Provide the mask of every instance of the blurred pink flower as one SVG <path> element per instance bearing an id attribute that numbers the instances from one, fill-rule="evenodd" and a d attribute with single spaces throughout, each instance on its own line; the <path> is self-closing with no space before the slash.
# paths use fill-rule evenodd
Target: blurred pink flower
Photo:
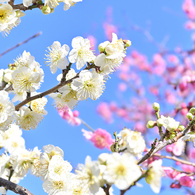
<path id="1" fill-rule="evenodd" d="M 166 149 L 167 152 L 172 153 L 176 156 L 180 156 L 182 154 L 185 144 L 186 143 L 181 140 L 178 140 L 177 142 L 167 146 Z"/>
<path id="2" fill-rule="evenodd" d="M 176 171 L 169 167 L 163 167 L 163 169 L 167 176 L 172 179 L 176 179 L 174 178 L 180 173 Z"/>
<path id="3" fill-rule="evenodd" d="M 123 83 L 119 83 L 118 87 L 119 91 L 124 92 L 125 92 L 127 88 L 127 84 Z"/>
<path id="4" fill-rule="evenodd" d="M 188 18 L 193 20 L 194 18 L 195 20 L 195 8 L 193 2 L 193 0 L 185 0 L 182 7 L 184 12 L 187 14 Z"/>
<path id="5" fill-rule="evenodd" d="M 190 177 L 186 175 L 185 175 L 181 177 L 180 177 L 179 181 L 182 186 L 190 187 L 191 188 L 192 187 L 194 182 L 193 181 L 193 177 Z"/>
<path id="6" fill-rule="evenodd" d="M 183 164 L 182 167 L 183 171 L 191 173 L 195 171 L 195 167 L 189 165 Z"/>
<path id="7" fill-rule="evenodd" d="M 97 109 L 98 115 L 99 113 L 101 117 L 102 116 L 106 121 L 106 122 L 111 123 L 113 122 L 112 113 L 109 107 L 109 104 L 105 102 L 101 102 L 98 106 Z"/>
<path id="8" fill-rule="evenodd" d="M 185 28 L 189 30 L 191 30 L 195 29 L 195 23 L 192 21 L 187 21 L 185 24 Z"/>
<path id="9" fill-rule="evenodd" d="M 79 112 L 80 111 L 76 111 L 72 112 L 71 109 L 70 109 L 66 106 L 63 108 L 61 108 L 57 109 L 60 116 L 65 120 L 72 125 L 73 125 L 77 126 L 81 124 L 81 120 L 78 118 Z"/>
<path id="10" fill-rule="evenodd" d="M 82 129 L 83 134 L 86 138 L 87 139 L 94 143 L 95 147 L 102 149 L 106 148 L 110 150 L 110 146 L 113 144 L 114 140 L 112 138 L 110 133 L 109 133 L 105 130 L 98 128 L 94 133 L 86 131 L 87 130 Z"/>
<path id="11" fill-rule="evenodd" d="M 113 25 L 108 23 L 104 23 L 103 25 L 106 36 L 108 39 L 108 40 L 112 40 L 112 33 L 113 33 L 117 34 L 118 32 L 118 31 L 117 27 Z"/>
<path id="12" fill-rule="evenodd" d="M 95 50 L 97 41 L 95 37 L 91 35 L 90 35 L 87 37 L 90 41 L 91 49 L 94 50 Z"/>

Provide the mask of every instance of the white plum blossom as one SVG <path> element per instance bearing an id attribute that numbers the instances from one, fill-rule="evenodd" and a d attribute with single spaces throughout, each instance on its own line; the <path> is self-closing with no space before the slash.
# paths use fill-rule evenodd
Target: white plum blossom
<path id="1" fill-rule="evenodd" d="M 23 4 L 25 7 L 29 7 L 32 3 L 32 0 L 23 0 Z"/>
<path id="2" fill-rule="evenodd" d="M 45 6 L 49 6 L 49 8 L 54 8 L 59 5 L 59 1 L 57 0 L 45 0 L 44 4 Z"/>
<path id="3" fill-rule="evenodd" d="M 90 62 L 94 60 L 95 57 L 93 53 L 90 49 L 91 46 L 90 43 L 89 39 L 85 39 L 82 37 L 79 36 L 74 38 L 73 37 L 72 44 L 73 49 L 70 51 L 69 56 L 69 60 L 71 63 L 75 63 L 76 61 L 76 66 L 79 71 L 86 63 L 86 62 Z"/>
<path id="4" fill-rule="evenodd" d="M 62 157 L 58 155 L 54 155 L 56 156 L 53 156 L 49 164 L 48 169 L 49 174 L 48 175 L 49 178 L 56 181 L 61 180 L 61 178 L 66 177 L 66 175 L 68 172 L 69 174 L 72 169 L 72 167 L 69 162 L 65 161 L 64 161 Z"/>
<path id="5" fill-rule="evenodd" d="M 14 90 L 18 93 L 19 92 L 33 92 L 37 90 L 40 86 L 40 82 L 42 81 L 42 74 L 41 74 L 37 72 L 32 72 L 32 70 L 26 67 L 22 67 L 14 71 L 12 75 L 13 81 L 13 86 Z"/>
<path id="6" fill-rule="evenodd" d="M 19 148 L 19 149 L 23 148 L 21 149 L 25 149 L 25 140 L 21 137 L 17 136 L 19 137 L 13 137 L 4 141 L 4 146 L 5 150 L 11 154 L 16 150 Z"/>
<path id="7" fill-rule="evenodd" d="M 2 123 L 6 122 L 9 118 L 10 117 L 14 114 L 15 109 L 14 105 L 9 99 L 8 93 L 7 92 L 2 90 L 1 92 L 0 90 L 0 126 L 1 128 L 1 123 Z"/>
<path id="8" fill-rule="evenodd" d="M 0 124 L 0 130 L 2 131 L 6 131 L 9 127 L 10 124 L 14 122 L 15 118 L 15 115 L 11 116 L 9 116 L 5 122 L 1 123 Z"/>
<path id="9" fill-rule="evenodd" d="M 32 165 L 31 152 L 23 148 L 19 148 L 13 153 L 12 154 L 12 158 L 15 159 L 13 165 L 14 172 L 20 177 L 24 177 L 28 172 Z"/>
<path id="10" fill-rule="evenodd" d="M 169 131 L 173 131 L 177 129 L 180 123 L 180 122 L 175 121 L 174 119 L 168 116 L 169 117 L 163 117 L 165 116 L 161 115 L 160 119 L 157 120 L 157 124 L 158 126 L 162 126 Z"/>
<path id="11" fill-rule="evenodd" d="M 181 138 L 180 139 L 184 141 L 192 141 L 193 143 L 194 148 L 195 146 L 195 133 L 193 132 L 189 132 L 191 133 L 188 133 L 184 136 Z"/>
<path id="12" fill-rule="evenodd" d="M 68 173 L 70 174 L 65 175 L 67 176 L 63 178 L 60 179 L 62 180 L 55 180 L 49 179 L 45 180 L 43 184 L 43 188 L 46 193 L 48 193 L 48 195 L 58 195 L 71 194 L 71 191 L 73 183 L 73 179 L 72 174 Z M 72 184 L 72 185 L 70 184 L 71 182 Z"/>
<path id="13" fill-rule="evenodd" d="M 161 184 L 161 178 L 163 174 L 162 162 L 161 158 L 160 160 L 156 160 L 151 163 L 148 167 L 149 170 L 145 179 L 146 179 L 146 181 L 150 186 L 152 190 L 156 193 L 159 193 L 160 192 Z"/>
<path id="14" fill-rule="evenodd" d="M 57 155 L 59 155 L 63 157 L 64 155 L 64 153 L 62 149 L 56 146 L 49 144 L 50 145 L 43 146 L 43 149 L 44 153 L 48 153 L 47 154 L 51 160 L 52 156 Z"/>
<path id="15" fill-rule="evenodd" d="M 93 194 L 99 191 L 100 183 L 100 165 L 98 161 L 92 161 L 90 156 L 87 156 L 85 160 L 85 165 L 81 164 L 78 165 L 78 169 L 76 170 L 75 171 L 77 175 L 78 179 L 79 179 L 84 183 L 82 184 L 87 184 L 89 187 L 90 192 Z"/>
<path id="16" fill-rule="evenodd" d="M 94 71 L 82 70 L 79 75 L 79 78 L 73 80 L 72 84 L 71 86 L 73 90 L 77 91 L 77 94 L 78 100 L 84 100 L 88 98 L 90 98 L 93 100 L 95 100 L 99 98 L 102 94 L 105 86 L 104 85 L 104 81 L 105 83 L 103 76 L 99 74 Z"/>
<path id="17" fill-rule="evenodd" d="M 134 131 L 130 131 L 130 133 L 127 137 L 126 141 L 127 151 L 134 155 L 138 155 L 142 153 L 146 147 L 145 141 L 143 137 L 140 132 Z"/>
<path id="18" fill-rule="evenodd" d="M 46 115 L 47 113 L 47 112 L 44 108 L 47 103 L 47 98 L 45 97 L 41 97 L 43 98 L 39 98 L 30 102 L 29 104 L 32 110 L 37 113 L 40 114 Z M 34 94 L 33 92 L 32 95 L 35 95 L 36 93 Z"/>
<path id="19" fill-rule="evenodd" d="M 59 68 L 63 70 L 64 69 L 68 66 L 69 63 L 66 57 L 68 54 L 69 50 L 69 46 L 65 44 L 62 47 L 61 44 L 57 41 L 56 41 L 50 46 L 52 47 L 48 47 L 49 53 L 50 54 L 46 54 L 47 60 L 46 62 L 49 64 L 51 72 L 54 74 L 57 70 L 57 68 Z"/>
<path id="20" fill-rule="evenodd" d="M 12 6 L 8 4 L 0 4 L 0 32 L 4 32 L 5 34 L 9 34 L 10 30 L 16 26 L 20 23 L 20 18 L 18 18 L 24 16 L 24 12 L 23 14 L 20 10 L 13 10 Z"/>
<path id="21" fill-rule="evenodd" d="M 106 164 L 106 169 L 103 174 L 103 179 L 104 179 L 110 184 L 114 183 L 118 189 L 119 188 L 121 190 L 125 190 L 126 189 L 135 181 L 142 175 L 141 171 L 139 167 L 136 163 L 136 160 L 134 156 L 130 154 L 126 153 L 125 153 L 121 155 L 118 153 L 112 153 L 108 158 Z"/>
<path id="22" fill-rule="evenodd" d="M 31 128 L 35 130 L 37 127 L 39 125 L 37 124 L 41 122 L 43 118 L 43 114 L 39 114 L 35 112 L 30 110 L 30 109 L 26 107 L 22 107 L 22 109 L 21 107 L 17 114 L 16 124 L 20 126 L 22 129 L 26 130 L 30 130 Z"/>
<path id="23" fill-rule="evenodd" d="M 64 10 L 67 11 L 70 7 L 74 5 L 78 2 L 81 2 L 83 0 L 63 0 L 64 4 L 65 2 L 64 6 Z"/>
<path id="24" fill-rule="evenodd" d="M 4 70 L 4 74 L 3 78 L 6 83 L 8 83 L 12 81 L 12 76 L 13 70 L 7 69 Z"/>
<path id="25" fill-rule="evenodd" d="M 77 93 L 76 91 L 72 89 L 71 84 L 72 83 L 70 83 L 58 89 L 59 93 L 53 93 L 49 95 L 55 100 L 55 105 L 56 103 L 57 108 L 64 108 L 66 104 L 70 109 L 73 109 L 78 102 Z M 77 75 L 74 69 L 70 69 L 67 75 L 66 76 L 66 81 L 69 80 Z M 58 75 L 57 79 L 59 82 L 62 78 L 62 74 L 61 74 L 59 75 Z"/>
<path id="26" fill-rule="evenodd" d="M 47 179 L 48 177 L 48 168 L 50 160 L 51 160 L 47 154 L 48 153 L 42 153 L 40 157 L 40 163 L 38 160 L 36 167 L 37 170 L 35 170 L 35 174 L 38 170 L 40 177 L 41 175 L 41 178 L 43 181 Z"/>
<path id="27" fill-rule="evenodd" d="M 99 47 L 101 54 L 96 57 L 94 61 L 95 65 L 100 67 L 100 72 L 102 72 L 102 74 L 107 75 L 115 70 L 122 62 L 124 57 L 126 56 L 124 52 L 125 50 L 124 44 L 122 39 L 119 39 L 118 41 L 117 35 L 114 33 L 112 33 L 112 41 L 111 43 L 107 41 L 99 45 Z"/>

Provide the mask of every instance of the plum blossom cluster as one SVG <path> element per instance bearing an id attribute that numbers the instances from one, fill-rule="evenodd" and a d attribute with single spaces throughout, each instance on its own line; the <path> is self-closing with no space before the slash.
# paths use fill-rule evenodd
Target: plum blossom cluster
<path id="1" fill-rule="evenodd" d="M 46 62 L 50 67 L 52 73 L 55 74 L 58 68 L 62 70 L 68 70 L 68 72 L 63 72 L 62 74 L 58 75 L 57 80 L 62 83 L 64 81 L 69 83 L 60 88 L 57 93 L 52 93 L 50 96 L 55 100 L 57 108 L 63 109 L 65 105 L 72 109 L 76 106 L 79 101 L 85 100 L 88 98 L 95 100 L 101 96 L 105 88 L 105 83 L 108 76 L 111 73 L 121 64 L 125 56 L 125 52 L 128 46 L 130 46 L 130 41 L 123 40 L 117 38 L 117 35 L 113 33 L 113 37 L 112 42 L 107 41 L 99 45 L 100 55 L 95 56 L 92 51 L 89 39 L 85 39 L 82 37 L 77 37 L 72 40 L 72 48 L 71 52 L 69 46 L 65 44 L 61 46 L 59 42 L 55 41 L 48 49 L 48 54 L 46 54 Z M 76 69 L 81 71 L 77 73 L 72 67 L 72 63 L 76 63 Z"/>
<path id="2" fill-rule="evenodd" d="M 24 130 L 36 129 L 37 126 L 41 121 L 47 113 L 47 112 L 44 108 L 47 103 L 47 99 L 44 97 L 28 102 L 25 106 L 21 107 L 18 111 L 15 111 L 15 107 L 13 103 L 19 101 L 24 101 L 28 97 L 39 94 L 35 91 L 40 88 L 40 86 L 43 81 L 44 74 L 43 70 L 38 62 L 36 62 L 34 57 L 28 52 L 24 51 L 20 57 L 16 59 L 14 64 L 10 64 L 8 69 L 3 70 L 3 69 L 0 70 L 1 74 L 1 86 L 3 90 L 0 91 L 0 103 L 1 107 L 0 111 L 1 113 L 0 130 L 4 130 L 14 121 Z M 9 100 L 9 93 L 16 95 L 12 98 L 12 102 Z"/>
<path id="3" fill-rule="evenodd" d="M 6 3 L 4 4 L 0 4 L 0 16 L 1 14 L 0 21 L 0 32 L 3 32 L 5 34 L 9 34 L 10 31 L 21 22 L 20 17 L 24 16 L 25 14 L 21 11 L 17 9 L 13 9 L 13 8 L 10 4 Z"/>
<path id="4" fill-rule="evenodd" d="M 61 1 L 59 0 L 45 0 L 45 2 L 40 1 L 36 0 L 35 1 L 31 0 L 23 0 L 23 3 L 21 4 L 13 5 L 14 1 L 12 2 L 9 0 L 2 0 L 0 4 L 0 32 L 2 32 L 6 35 L 9 34 L 12 29 L 17 26 L 21 22 L 20 17 L 24 16 L 26 14 L 22 11 L 29 10 L 31 10 L 35 8 L 39 8 L 42 12 L 44 14 L 49 14 L 53 12 L 55 8 L 59 5 L 60 1 L 64 3 L 64 8 L 65 12 L 67 10 L 72 6 L 74 6 L 77 2 L 81 2 L 83 0 L 65 0 Z"/>
<path id="5" fill-rule="evenodd" d="M 79 101 L 89 98 L 95 100 L 101 96 L 105 88 L 106 76 L 102 68 L 94 63 L 95 61 L 102 53 L 96 57 L 91 49 L 89 40 L 81 37 L 77 37 L 72 40 L 72 49 L 69 54 L 69 46 L 65 44 L 63 46 L 57 41 L 54 42 L 51 47 L 48 47 L 48 54 L 46 54 L 46 62 L 50 67 L 51 72 L 54 74 L 58 68 L 62 70 L 62 74 L 57 76 L 58 83 L 56 90 L 52 90 L 49 94 L 55 101 L 56 106 L 61 116 L 70 122 L 70 123 L 79 125 L 81 122 L 76 112 L 72 113 L 71 109 L 75 107 Z M 37 91 L 40 87 L 44 77 L 44 72 L 41 66 L 29 52 L 24 51 L 22 55 L 17 58 L 14 63 L 9 65 L 9 68 L 0 70 L 0 85 L 1 89 L 0 94 L 0 130 L 5 131 L 9 124 L 15 121 L 15 123 L 25 130 L 35 129 L 47 113 L 45 107 L 47 103 L 47 99 L 44 93 L 38 93 Z M 107 44 L 109 51 L 114 50 L 116 46 L 120 45 L 121 59 L 125 56 L 126 44 L 127 41 L 118 40 L 116 35 L 113 33 L 113 41 Z M 81 72 L 77 72 L 71 67 L 72 63 L 76 63 L 76 68 Z M 9 99 L 9 94 L 14 94 L 12 100 Z M 13 102 L 20 102 L 18 105 L 14 106 Z M 109 74 L 114 70 L 111 68 Z M 105 50 L 105 55 L 110 56 L 106 52 Z M 115 57 L 115 52 L 111 55 Z M 107 67 L 113 66 L 107 64 Z"/>
<path id="6" fill-rule="evenodd" d="M 17 183 L 26 176 L 26 174 L 31 170 L 31 174 L 42 178 L 44 191 L 50 195 L 70 194 L 71 195 L 77 194 L 82 195 L 106 195 L 104 190 L 105 184 L 114 185 L 121 190 L 125 190 L 132 185 L 134 185 L 134 182 L 144 177 L 154 191 L 155 192 L 159 192 L 161 184 L 162 171 L 161 162 L 156 161 L 149 165 L 147 170 L 143 172 L 137 164 L 136 158 L 132 154 L 128 153 L 120 154 L 115 152 L 110 154 L 106 153 L 103 153 L 99 156 L 97 161 L 92 161 L 90 156 L 86 157 L 85 164 L 80 164 L 73 174 L 71 163 L 63 159 L 64 153 L 59 147 L 51 145 L 47 145 L 43 147 L 43 153 L 36 147 L 31 151 L 25 149 L 25 140 L 21 137 L 22 131 L 17 124 L 11 124 L 6 132 L 1 131 L 0 138 L 0 147 L 5 149 L 5 153 L 0 156 L 1 177 L 6 179 L 11 178 L 11 182 Z M 6 192 L 5 188 L 1 186 L 0 191 L 2 194 Z M 112 195 L 112 189 L 110 186 L 109 192 Z"/>

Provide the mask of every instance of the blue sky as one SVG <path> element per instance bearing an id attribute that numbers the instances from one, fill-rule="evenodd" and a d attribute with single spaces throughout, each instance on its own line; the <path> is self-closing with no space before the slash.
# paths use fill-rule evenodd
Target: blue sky
<path id="1" fill-rule="evenodd" d="M 44 82 L 39 91 L 41 92 L 48 89 L 57 84 L 56 77 L 60 71 L 53 75 L 50 73 L 49 67 L 45 66 L 44 59 L 45 50 L 55 41 L 71 46 L 71 39 L 77 36 L 81 36 L 85 37 L 91 34 L 96 37 L 99 43 L 105 41 L 106 39 L 102 25 L 106 18 L 106 11 L 109 6 L 113 8 L 113 23 L 117 25 L 121 30 L 118 37 L 122 37 L 125 31 L 125 38 L 132 40 L 132 49 L 136 49 L 141 52 L 146 54 L 150 59 L 153 53 L 158 51 L 156 47 L 149 43 L 142 33 L 134 31 L 130 28 L 126 17 L 133 23 L 145 28 L 149 22 L 151 31 L 156 41 L 161 42 L 166 36 L 170 37 L 167 43 L 167 47 L 172 49 L 176 46 L 182 45 L 184 49 L 191 48 L 190 33 L 184 30 L 183 26 L 186 19 L 182 11 L 181 7 L 183 0 L 172 1 L 168 0 L 149 0 L 151 1 L 139 0 L 135 1 L 131 0 L 83 0 L 83 2 L 77 4 L 69 10 L 65 12 L 63 9 L 63 3 L 55 9 L 54 13 L 47 15 L 43 15 L 39 9 L 24 12 L 27 14 L 21 20 L 21 24 L 12 30 L 10 34 L 6 37 L 0 37 L 0 53 L 16 44 L 41 31 L 42 35 L 12 51 L 0 58 L 0 68 L 6 68 L 9 63 L 13 63 L 14 59 L 25 50 L 31 53 L 42 66 L 45 72 Z M 70 162 L 75 168 L 79 162 L 84 164 L 85 156 L 90 155 L 95 161 L 99 154 L 108 151 L 94 148 L 90 143 L 86 141 L 82 135 L 81 130 L 85 126 L 73 127 L 68 124 L 59 117 L 57 112 L 54 107 L 52 99 L 48 98 L 49 101 L 47 105 L 48 114 L 36 130 L 27 131 L 23 131 L 23 135 L 26 141 L 26 149 L 32 149 L 37 145 L 41 150 L 44 145 L 51 144 L 58 146 L 64 150 L 64 158 Z M 106 85 L 106 89 L 102 96 L 95 102 L 91 100 L 80 102 L 76 109 L 80 111 L 80 117 L 95 129 L 98 128 L 106 129 L 111 133 L 115 131 L 120 131 L 120 127 L 115 124 L 111 125 L 106 124 L 96 113 L 96 106 L 102 101 L 107 101 L 111 99 L 117 99 L 117 94 L 116 87 L 118 80 L 114 73 L 111 79 L 109 79 Z M 36 178 L 28 174 L 26 178 L 19 184 L 27 188 L 35 195 L 42 195 L 46 194 L 42 188 L 42 182 L 40 178 Z M 148 185 L 144 183 L 144 188 L 132 188 L 131 192 L 126 193 L 127 195 L 131 193 L 138 193 L 153 194 Z M 178 190 L 171 190 L 169 194 L 178 194 Z M 161 195 L 167 193 L 167 191 L 162 191 Z M 14 194 L 11 191 L 8 195 Z"/>

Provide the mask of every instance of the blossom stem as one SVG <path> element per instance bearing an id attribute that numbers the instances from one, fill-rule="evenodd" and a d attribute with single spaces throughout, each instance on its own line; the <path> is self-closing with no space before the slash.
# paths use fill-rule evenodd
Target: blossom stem
<path id="1" fill-rule="evenodd" d="M 90 127 L 87 123 L 80 118 L 79 118 L 81 121 L 83 125 L 84 125 L 90 130 L 94 133 L 96 131 L 94 129 Z"/>

